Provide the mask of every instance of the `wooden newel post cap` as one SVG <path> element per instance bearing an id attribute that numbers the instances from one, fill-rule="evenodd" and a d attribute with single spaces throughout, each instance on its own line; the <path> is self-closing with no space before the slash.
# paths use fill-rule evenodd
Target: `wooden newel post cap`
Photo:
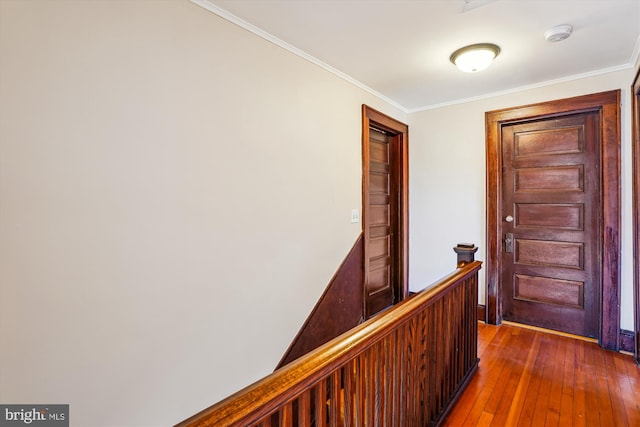
<path id="1" fill-rule="evenodd" d="M 460 243 L 455 247 L 453 248 L 457 255 L 457 265 L 459 266 L 464 265 L 475 260 L 474 254 L 477 252 L 478 248 L 472 243 Z"/>

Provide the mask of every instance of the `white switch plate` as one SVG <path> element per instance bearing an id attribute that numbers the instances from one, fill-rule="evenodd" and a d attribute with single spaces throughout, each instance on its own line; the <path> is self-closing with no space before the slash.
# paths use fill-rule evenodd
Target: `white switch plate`
<path id="1" fill-rule="evenodd" d="M 352 209 L 351 212 L 351 223 L 358 223 L 360 220 L 359 214 L 359 210 L 357 209 Z"/>

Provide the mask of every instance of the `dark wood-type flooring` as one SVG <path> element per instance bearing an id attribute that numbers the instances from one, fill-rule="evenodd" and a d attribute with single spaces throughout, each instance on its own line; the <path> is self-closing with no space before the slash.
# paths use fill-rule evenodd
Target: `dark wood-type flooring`
<path id="1" fill-rule="evenodd" d="M 443 424 L 448 427 L 469 426 L 572 426 L 640 427 L 640 369 L 629 355 L 603 350 L 595 343 L 511 325 L 493 326 L 479 322 L 479 343 L 478 352 L 480 363 L 477 372 Z"/>

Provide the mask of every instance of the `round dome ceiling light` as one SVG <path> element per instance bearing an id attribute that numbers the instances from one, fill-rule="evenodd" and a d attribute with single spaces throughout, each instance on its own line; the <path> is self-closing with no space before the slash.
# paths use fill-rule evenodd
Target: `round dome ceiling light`
<path id="1" fill-rule="evenodd" d="M 558 42 L 567 39 L 571 34 L 574 28 L 570 25 L 558 25 L 547 30 L 544 34 L 545 40 L 552 42 Z"/>
<path id="2" fill-rule="evenodd" d="M 488 43 L 482 43 L 466 46 L 455 51 L 450 57 L 450 61 L 458 67 L 461 71 L 468 72 L 477 72 L 486 69 L 499 54 L 501 49 L 497 45 Z"/>

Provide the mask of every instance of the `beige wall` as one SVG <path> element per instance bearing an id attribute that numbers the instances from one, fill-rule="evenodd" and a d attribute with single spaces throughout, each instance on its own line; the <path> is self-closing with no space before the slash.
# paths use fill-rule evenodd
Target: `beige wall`
<path id="1" fill-rule="evenodd" d="M 70 403 L 72 426 L 153 426 L 173 424 L 272 371 L 359 233 L 361 224 L 350 224 L 350 209 L 361 207 L 361 103 L 366 103 L 404 122 L 406 115 L 353 85 L 187 1 L 0 1 L 0 356 L 0 403 Z"/>
<path id="2" fill-rule="evenodd" d="M 621 232 L 622 248 L 622 274 L 621 325 L 623 329 L 633 330 L 633 274 L 632 231 L 631 214 L 632 206 L 630 86 L 634 75 L 633 68 L 601 75 L 460 104 L 412 113 L 409 118 L 411 144 L 410 159 L 410 179 L 411 221 L 410 250 L 412 261 L 410 268 L 410 287 L 417 289 L 448 272 L 451 260 L 447 251 L 458 242 L 473 242 L 479 246 L 478 259 L 485 260 L 486 241 L 485 147 L 484 113 L 488 111 L 610 90 L 622 89 L 622 228 Z M 484 277 L 481 273 L 480 303 L 485 304 Z M 451 226 L 434 226 L 434 224 L 447 224 Z"/>
<path id="3" fill-rule="evenodd" d="M 360 104 L 365 103 L 410 124 L 411 288 L 419 289 L 453 269 L 452 246 L 464 240 L 480 245 L 479 259 L 484 259 L 484 111 L 617 88 L 623 88 L 623 327 L 631 330 L 630 143 L 628 90 L 633 72 L 626 71 L 545 88 L 407 115 L 356 87 L 186 1 L 0 1 L 0 403 L 70 403 L 73 426 L 154 426 L 174 423 L 272 371 L 361 229 L 348 221 L 350 210 L 361 205 Z"/>

